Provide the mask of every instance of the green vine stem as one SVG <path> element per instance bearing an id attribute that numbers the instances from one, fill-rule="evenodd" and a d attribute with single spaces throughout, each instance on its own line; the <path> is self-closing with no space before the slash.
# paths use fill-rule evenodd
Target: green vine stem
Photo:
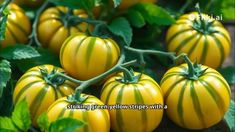
<path id="1" fill-rule="evenodd" d="M 41 44 L 38 39 L 37 34 L 37 27 L 39 19 L 39 18 L 41 14 L 44 10 L 49 4 L 49 1 L 46 0 L 43 4 L 38 10 L 36 13 L 36 16 L 32 26 L 32 32 L 30 36 L 29 35 L 30 42 L 29 40 L 29 45 L 32 45 L 34 41 L 36 42 L 37 46 L 41 46 Z"/>
<path id="2" fill-rule="evenodd" d="M 180 10 L 179 9 L 180 14 L 183 14 L 185 11 L 193 1 L 194 0 L 186 0 L 185 4 L 184 4 Z"/>
<path id="3" fill-rule="evenodd" d="M 12 1 L 13 0 L 4 0 L 4 1 L 0 6 L 0 19 L 3 15 L 3 13 L 6 8 Z"/>
<path id="4" fill-rule="evenodd" d="M 70 19 L 69 21 L 70 16 L 74 15 L 73 14 L 73 9 L 69 8 L 68 9 L 67 13 L 66 13 L 64 18 L 62 19 L 65 27 L 68 28 L 70 25 Z"/>
<path id="5" fill-rule="evenodd" d="M 148 50 L 138 49 L 127 46 L 125 46 L 125 49 L 134 53 L 138 54 L 140 58 L 140 64 L 146 65 L 145 64 L 146 62 L 144 60 L 144 55 L 147 54 L 157 55 L 164 56 L 168 57 L 174 61 L 176 57 L 176 54 L 173 52 L 166 52 L 154 50 Z"/>

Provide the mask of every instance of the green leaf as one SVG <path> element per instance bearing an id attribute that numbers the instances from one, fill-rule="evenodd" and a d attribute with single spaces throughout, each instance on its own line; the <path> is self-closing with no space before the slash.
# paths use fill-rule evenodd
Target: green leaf
<path id="1" fill-rule="evenodd" d="M 218 69 L 218 70 L 223 76 L 230 85 L 231 85 L 235 84 L 235 67 L 229 66 L 230 67 L 222 68 Z"/>
<path id="2" fill-rule="evenodd" d="M 30 128 L 31 122 L 29 108 L 25 99 L 23 99 L 23 100 L 17 103 L 12 114 L 12 120 L 17 127 L 19 129 L 23 131 L 27 131 Z"/>
<path id="3" fill-rule="evenodd" d="M 52 132 L 72 132 L 84 126 L 85 123 L 81 121 L 71 118 L 61 118 L 63 119 L 59 119 L 54 122 L 51 123 L 49 131 Z"/>
<path id="4" fill-rule="evenodd" d="M 114 6 L 115 8 L 121 4 L 122 0 L 113 0 Z"/>
<path id="5" fill-rule="evenodd" d="M 223 0 L 222 5 L 221 13 L 222 13 L 225 19 L 231 19 L 229 20 L 234 19 L 235 19 L 235 1 L 233 0 Z"/>
<path id="6" fill-rule="evenodd" d="M 10 116 L 12 115 L 13 107 L 14 107 L 13 102 L 13 94 L 12 94 L 16 83 L 17 81 L 11 78 L 7 84 L 4 90 L 1 98 L 0 99 L 0 116 Z"/>
<path id="7" fill-rule="evenodd" d="M 0 99 L 2 96 L 3 91 L 6 86 L 6 85 L 9 80 L 11 76 L 11 72 L 10 63 L 6 60 L 0 60 Z"/>
<path id="8" fill-rule="evenodd" d="M 3 17 L 0 17 L 0 41 L 5 39 L 5 34 L 7 22 L 7 19 L 8 15 L 3 15 Z M 0 47 L 1 49 L 1 44 Z"/>
<path id="9" fill-rule="evenodd" d="M 17 130 L 12 121 L 11 118 L 5 117 L 0 117 L 0 131 L 3 132 L 16 132 Z"/>
<path id="10" fill-rule="evenodd" d="M 14 60 L 18 60 L 32 58 L 40 56 L 40 54 L 32 47 L 27 45 L 19 44 L 15 44 L 17 45 L 9 46 L 1 50 L 0 51 L 0 57 L 10 60 L 12 59 Z"/>
<path id="11" fill-rule="evenodd" d="M 95 5 L 97 2 L 97 0 L 48 0 L 51 2 L 59 6 L 66 6 L 72 9 L 79 9 L 79 8 L 88 10 L 92 10 Z"/>
<path id="12" fill-rule="evenodd" d="M 37 120 L 37 123 L 39 127 L 42 132 L 50 130 L 49 129 L 50 123 L 49 123 L 47 114 L 45 113 L 47 112 L 45 112 L 41 114 Z"/>
<path id="13" fill-rule="evenodd" d="M 31 68 L 35 66 L 46 64 L 50 64 L 56 66 L 61 67 L 60 64 L 59 57 L 51 52 L 47 49 L 41 48 L 37 48 L 39 49 L 35 49 L 39 52 L 40 56 L 38 57 L 33 58 L 29 59 L 25 59 L 24 61 L 16 61 L 16 64 L 21 71 L 24 72 Z"/>
<path id="14" fill-rule="evenodd" d="M 175 19 L 164 9 L 159 6 L 155 5 L 156 4 L 146 3 L 141 3 L 137 4 L 135 6 L 131 7 L 131 9 L 136 10 L 142 13 L 142 15 L 146 21 L 150 24 L 165 25 L 170 25 L 174 23 L 175 21 Z"/>
<path id="15" fill-rule="evenodd" d="M 234 101 L 231 100 L 229 109 L 226 113 L 224 117 L 224 119 L 228 125 L 231 131 L 234 132 L 235 132 L 235 105 Z"/>
<path id="16" fill-rule="evenodd" d="M 130 23 L 132 25 L 135 27 L 139 28 L 143 27 L 146 23 L 145 24 L 145 20 L 141 13 L 142 12 L 140 12 L 136 10 L 131 9 L 127 11 L 129 12 L 128 13 L 127 16 Z"/>
<path id="17" fill-rule="evenodd" d="M 122 17 L 120 17 L 115 19 L 109 24 L 111 25 L 108 25 L 108 29 L 115 35 L 120 37 L 124 40 L 125 44 L 130 45 L 131 43 L 133 34 L 132 33 L 132 28 L 130 26 L 129 22 L 127 21 L 128 20 Z"/>

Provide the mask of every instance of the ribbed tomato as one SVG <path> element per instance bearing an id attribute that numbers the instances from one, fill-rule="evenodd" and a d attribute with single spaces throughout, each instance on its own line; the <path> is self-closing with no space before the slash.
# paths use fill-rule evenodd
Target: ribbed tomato
<path id="1" fill-rule="evenodd" d="M 88 98 L 83 101 L 79 103 L 73 102 L 74 103 L 69 102 L 67 98 L 65 97 L 58 100 L 51 105 L 48 110 L 47 113 L 49 121 L 50 122 L 52 122 L 60 118 L 67 117 L 69 117 L 83 121 L 86 123 L 83 127 L 77 130 L 77 132 L 97 132 L 95 131 L 104 132 L 109 132 L 110 128 L 110 119 L 109 114 L 107 109 L 95 109 L 93 110 L 88 108 L 88 107 L 93 105 L 102 106 L 104 105 L 99 99 L 91 95 L 89 95 L 81 94 L 81 97 Z M 88 109 L 82 109 L 82 107 L 86 108 Z"/>
<path id="2" fill-rule="evenodd" d="M 44 11 L 41 15 L 39 19 L 38 30 L 38 38 L 42 45 L 44 47 L 48 48 L 54 52 L 58 54 L 59 54 L 61 46 L 66 38 L 75 33 L 80 32 L 86 32 L 89 28 L 91 31 L 89 24 L 82 22 L 78 23 L 74 23 L 71 21 L 69 22 L 66 17 L 66 14 L 68 10 L 67 8 L 59 6 L 60 7 L 51 7 Z M 73 14 L 82 18 L 87 18 L 88 16 L 84 10 L 75 10 L 74 9 Z"/>
<path id="3" fill-rule="evenodd" d="M 125 83 L 121 81 L 124 77 L 123 74 L 120 73 L 112 77 L 105 83 L 101 92 L 101 101 L 110 106 L 121 105 L 124 106 L 117 106 L 109 111 L 111 120 L 111 127 L 114 131 L 121 132 L 123 131 L 128 132 L 149 132 L 154 130 L 158 126 L 162 119 L 163 113 L 163 108 L 154 109 L 150 106 L 157 104 L 161 107 L 163 107 L 163 97 L 162 92 L 159 86 L 153 79 L 146 75 L 142 74 L 138 81 L 133 83 L 129 82 L 130 83 Z M 139 75 L 141 73 L 135 73 L 135 75 Z"/>
<path id="4" fill-rule="evenodd" d="M 19 43 L 24 44 L 28 42 L 28 36 L 30 35 L 31 31 L 31 26 L 29 18 L 26 16 L 24 11 L 20 7 L 15 4 L 12 3 L 8 5 L 10 13 L 8 16 L 7 25 L 6 27 L 5 38 L 3 41 L 0 41 L 0 48 L 3 48 L 10 45 L 15 45 L 13 44 Z"/>
<path id="5" fill-rule="evenodd" d="M 56 100 L 64 96 L 72 94 L 76 85 L 73 83 L 66 80 L 66 81 L 60 78 L 52 79 L 51 77 L 56 73 L 60 72 L 60 73 L 64 72 L 64 70 L 60 68 L 50 65 L 40 65 L 42 66 L 37 66 L 30 69 L 19 79 L 15 87 L 13 95 L 13 101 L 15 105 L 18 101 L 19 101 L 25 98 L 30 108 L 31 117 L 32 119 L 33 125 L 37 127 L 37 125 L 36 121 L 39 115 L 46 111 L 47 111 L 48 107 Z"/>
<path id="6" fill-rule="evenodd" d="M 174 122 L 182 127 L 190 129 L 201 129 L 210 127 L 214 125 L 223 119 L 225 113 L 228 109 L 230 101 L 231 94 L 230 87 L 222 76 L 215 70 L 206 66 L 201 66 L 201 70 L 207 70 L 199 76 L 197 80 L 188 79 L 186 74 L 188 71 L 188 66 L 185 64 L 172 68 L 166 72 L 161 81 L 161 86 L 164 96 L 164 100 L 168 108 L 166 112 L 169 118 Z"/>
<path id="7" fill-rule="evenodd" d="M 109 38 L 107 39 L 103 39 L 99 37 L 88 36 L 84 34 L 77 34 L 71 36 L 67 39 L 66 40 L 62 46 L 60 54 L 60 61 L 64 69 L 72 76 L 80 80 L 86 80 L 94 77 L 102 73 L 103 73 L 109 69 L 117 63 L 120 53 L 119 47 L 118 46 L 115 41 Z"/>
<path id="8" fill-rule="evenodd" d="M 180 17 L 168 30 L 166 40 L 167 46 L 169 51 L 174 52 L 178 54 L 182 53 L 186 53 L 192 61 L 196 61 L 202 64 L 215 68 L 220 67 L 224 60 L 229 54 L 230 49 L 231 41 L 229 34 L 227 31 L 219 21 L 215 20 L 215 21 L 207 15 L 206 14 L 202 14 L 202 21 L 199 20 L 200 18 L 198 14 L 199 13 L 193 12 L 192 13 L 186 14 Z"/>

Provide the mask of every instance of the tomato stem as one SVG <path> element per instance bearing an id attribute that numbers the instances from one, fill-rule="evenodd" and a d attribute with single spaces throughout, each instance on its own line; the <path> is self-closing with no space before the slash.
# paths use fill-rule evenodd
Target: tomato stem
<path id="1" fill-rule="evenodd" d="M 4 13 L 4 11 L 7 7 L 12 1 L 13 0 L 5 0 L 0 6 L 0 19 Z"/>
<path id="2" fill-rule="evenodd" d="M 158 55 L 163 56 L 164 56 L 168 57 L 174 61 L 176 57 L 176 54 L 173 52 L 166 52 L 154 50 L 150 50 L 138 49 L 127 46 L 125 46 L 125 49 L 132 52 L 137 54 L 138 56 L 139 54 L 139 63 L 143 65 L 145 65 L 144 56 L 146 54 L 150 54 L 158 56 Z"/>
<path id="3" fill-rule="evenodd" d="M 37 11 L 35 16 L 36 16 L 32 26 L 32 32 L 29 36 L 30 42 L 29 40 L 29 45 L 32 45 L 35 40 L 35 44 L 36 42 L 37 46 L 41 46 L 41 44 L 38 39 L 37 34 L 37 28 L 39 20 L 39 18 L 41 14 L 44 10 L 49 4 L 49 1 L 46 0 L 43 4 L 38 10 L 39 11 Z"/>

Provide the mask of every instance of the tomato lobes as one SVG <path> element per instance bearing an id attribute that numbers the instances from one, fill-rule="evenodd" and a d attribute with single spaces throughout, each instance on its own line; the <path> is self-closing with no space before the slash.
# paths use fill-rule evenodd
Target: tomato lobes
<path id="1" fill-rule="evenodd" d="M 0 48 L 3 48 L 12 45 L 17 44 L 15 43 L 22 44 L 26 44 L 28 41 L 28 36 L 30 35 L 31 31 L 31 26 L 29 18 L 25 15 L 25 13 L 22 8 L 21 8 L 15 4 L 12 3 L 8 5 L 10 13 L 8 16 L 7 25 L 6 27 L 5 38 L 4 40 L 0 41 Z"/>
<path id="2" fill-rule="evenodd" d="M 223 62 L 228 55 L 229 55 L 231 43 L 231 39 L 228 32 L 219 21 L 216 20 L 210 25 L 206 28 L 195 26 L 196 24 L 195 20 L 199 20 L 199 18 L 198 13 L 192 12 L 193 13 L 186 14 L 182 16 L 168 29 L 167 33 L 166 40 L 168 51 L 172 52 L 176 52 L 177 54 L 186 53 L 192 61 L 196 61 L 202 64 L 209 66 L 213 68 L 218 68 Z M 212 18 L 208 17 L 206 14 L 202 14 L 204 20 L 208 23 L 213 21 Z"/>
<path id="3" fill-rule="evenodd" d="M 51 105 L 48 110 L 47 113 L 49 121 L 52 122 L 56 120 L 57 119 L 65 117 L 69 117 L 83 121 L 86 123 L 83 127 L 77 130 L 77 132 L 92 132 L 96 131 L 109 132 L 110 128 L 110 119 L 109 114 L 107 109 L 98 109 L 92 110 L 76 109 L 72 109 L 67 106 L 73 105 L 72 106 L 76 107 L 76 104 L 77 103 L 70 103 L 67 99 L 66 97 L 65 97 L 58 100 Z M 82 103 L 77 105 L 82 105 L 86 106 L 91 105 L 104 105 L 100 100 L 95 97 L 91 95 L 87 95 L 83 94 L 80 96 L 84 97 L 88 96 L 88 98 Z"/>
<path id="4" fill-rule="evenodd" d="M 161 87 L 164 95 L 164 99 L 166 104 L 168 108 L 166 112 L 169 118 L 174 122 L 182 127 L 190 129 L 201 129 L 208 128 L 216 124 L 223 119 L 225 113 L 228 109 L 230 101 L 231 93 L 230 87 L 222 76 L 218 72 L 213 69 L 206 66 L 202 66 L 202 69 L 207 69 L 206 72 L 201 75 L 198 80 L 191 80 L 186 78 L 183 74 L 187 72 L 188 68 L 189 67 L 185 64 L 177 67 L 172 68 L 166 72 L 161 81 Z"/>
<path id="5" fill-rule="evenodd" d="M 75 34 L 77 35 L 73 35 L 67 39 L 66 40 L 62 46 L 60 54 L 60 61 L 65 70 L 72 76 L 78 79 L 83 80 L 87 80 L 96 76 L 97 76 L 111 68 L 116 64 L 120 55 L 120 50 L 116 42 L 111 39 L 104 39 L 97 37 L 88 36 L 84 34 Z"/>
<path id="6" fill-rule="evenodd" d="M 57 72 L 65 72 L 61 68 L 55 67 L 51 65 L 44 65 L 40 66 L 34 67 L 30 69 L 18 80 L 13 93 L 13 100 L 14 104 L 25 98 L 30 108 L 30 112 L 32 121 L 34 126 L 37 127 L 37 123 L 36 122 L 39 115 L 46 111 L 51 104 L 56 100 L 64 96 L 72 94 L 76 85 L 71 82 L 67 81 L 61 82 L 61 84 L 55 85 L 50 84 L 46 81 L 44 77 L 45 77 L 42 73 L 41 69 L 44 69 L 49 75 L 52 71 Z"/>
<path id="7" fill-rule="evenodd" d="M 49 8 L 42 13 L 39 19 L 38 30 L 38 38 L 41 43 L 43 47 L 48 48 L 55 53 L 59 54 L 60 50 L 61 47 L 66 38 L 70 37 L 69 36 L 79 32 L 86 32 L 88 29 L 91 30 L 91 26 L 88 24 L 83 22 L 76 24 L 71 24 L 66 26 L 66 22 L 69 20 L 64 20 L 65 14 L 66 14 L 68 9 L 64 7 L 58 6 L 60 7 L 53 7 Z M 73 14 L 82 18 L 87 18 L 88 16 L 84 10 L 75 10 L 74 9 Z"/>
<path id="8" fill-rule="evenodd" d="M 142 74 L 142 75 L 137 83 L 133 83 L 127 84 L 119 82 L 120 79 L 123 78 L 123 74 L 119 74 L 110 78 L 104 85 L 101 92 L 101 100 L 106 104 L 111 106 L 114 105 L 125 105 L 129 106 L 134 105 L 140 105 L 140 107 L 135 106 L 136 108 L 119 109 L 115 108 L 109 111 L 111 119 L 111 128 L 115 131 L 125 131 L 130 132 L 128 131 L 141 132 L 148 132 L 152 131 L 160 124 L 162 117 L 163 113 L 163 109 L 155 109 L 147 108 L 148 105 L 158 104 L 163 105 L 163 99 L 162 92 L 159 86 L 153 79 L 146 75 Z M 135 73 L 136 76 L 141 73 Z"/>

